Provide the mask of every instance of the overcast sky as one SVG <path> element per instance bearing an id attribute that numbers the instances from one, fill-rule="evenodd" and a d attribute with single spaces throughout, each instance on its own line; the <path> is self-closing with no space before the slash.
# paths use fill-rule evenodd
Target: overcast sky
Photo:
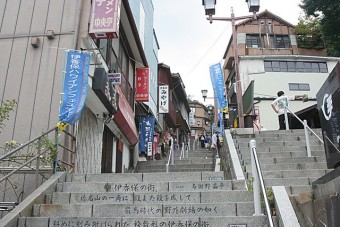
<path id="1" fill-rule="evenodd" d="M 168 65 L 173 73 L 179 73 L 183 79 L 186 89 L 187 95 L 202 102 L 201 93 L 202 89 L 208 89 L 208 97 L 213 96 L 213 92 L 209 72 L 209 66 L 221 62 L 228 43 L 231 36 L 231 23 L 224 21 L 215 21 L 211 24 L 206 19 L 202 0 L 153 0 L 154 8 L 154 26 L 160 47 L 158 54 L 159 62 Z M 260 12 L 267 9 L 285 20 L 295 25 L 302 11 L 299 6 L 302 0 L 260 0 Z M 247 4 L 244 0 L 217 0 L 215 16 L 222 17 L 230 17 L 232 6 L 236 16 L 250 15 Z M 211 99 L 208 99 L 204 104 L 214 103 Z"/>

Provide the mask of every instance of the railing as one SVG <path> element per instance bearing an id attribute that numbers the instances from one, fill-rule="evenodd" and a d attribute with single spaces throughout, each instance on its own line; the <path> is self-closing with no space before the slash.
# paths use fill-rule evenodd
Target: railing
<path id="1" fill-rule="evenodd" d="M 185 144 L 183 141 L 181 151 L 179 159 L 181 160 L 182 158 L 185 159 L 183 158 L 188 158 L 189 148 L 188 144 Z"/>
<path id="2" fill-rule="evenodd" d="M 166 170 L 167 174 L 169 172 L 169 168 L 170 162 L 171 160 L 171 165 L 174 165 L 174 146 L 172 143 L 170 147 L 169 148 L 169 152 L 170 150 L 169 154 L 168 161 L 166 165 Z M 173 144 L 173 141 L 172 142 Z"/>
<path id="3" fill-rule="evenodd" d="M 56 127 L 48 131 L 13 150 L 0 157 L 0 163 L 8 162 L 20 164 L 16 167 L 10 166 L 6 166 L 2 165 L 0 170 L 5 170 L 7 169 L 12 171 L 0 179 L 0 183 L 4 181 L 17 172 L 25 167 L 32 170 L 35 170 L 35 184 L 36 188 L 39 187 L 39 178 L 41 167 L 39 162 L 44 161 L 48 162 L 47 159 L 53 157 L 53 164 L 47 166 L 47 168 L 53 168 L 53 173 L 56 173 L 58 166 L 60 170 L 60 167 L 59 163 L 69 166 L 63 170 L 67 170 L 72 171 L 74 166 L 73 162 L 74 156 L 76 152 L 74 146 L 76 138 L 68 132 L 64 131 L 64 135 L 71 137 L 71 144 L 73 148 L 69 148 L 63 145 L 59 142 L 59 137 L 58 128 Z M 66 161 L 59 160 L 58 155 L 58 148 L 62 148 L 66 151 L 70 152 L 70 158 L 72 163 L 69 163 Z M 33 146 L 34 149 L 35 147 L 36 155 L 34 151 L 31 153 L 20 154 L 18 153 L 24 149 L 30 150 Z M 50 141 L 48 134 L 55 132 L 54 136 L 55 142 Z M 15 159 L 24 158 L 24 163 L 21 163 Z M 32 166 L 32 164 L 35 160 L 35 167 Z"/>
<path id="4" fill-rule="evenodd" d="M 271 214 L 271 212 L 266 191 L 262 174 L 256 150 L 256 142 L 255 140 L 251 140 L 249 144 L 250 146 L 251 157 L 252 169 L 252 175 L 254 179 L 253 184 L 254 202 L 255 214 L 253 215 L 261 215 L 261 207 L 260 186 L 264 200 L 264 202 L 268 219 L 269 225 L 270 227 L 274 227 L 273 222 Z"/>
<path id="5" fill-rule="evenodd" d="M 309 127 L 306 120 L 303 121 L 295 114 L 286 106 L 285 105 L 284 114 L 285 118 L 286 130 L 289 130 L 289 126 L 288 111 L 304 126 L 305 137 L 307 152 L 308 157 L 309 157 L 313 156 L 311 155 L 310 142 L 309 137 L 308 130 L 314 134 L 319 141 L 323 144 L 324 144 L 324 141 Z"/>

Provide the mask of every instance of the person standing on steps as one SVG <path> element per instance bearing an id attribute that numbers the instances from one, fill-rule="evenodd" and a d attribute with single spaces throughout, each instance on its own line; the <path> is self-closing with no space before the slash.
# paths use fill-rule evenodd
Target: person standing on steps
<path id="1" fill-rule="evenodd" d="M 284 108 L 289 105 L 289 101 L 297 99 L 305 99 L 306 95 L 285 96 L 283 91 L 279 91 L 277 94 L 278 97 L 271 103 L 271 105 L 274 111 L 278 114 L 279 126 L 279 130 L 285 130 L 286 128 L 284 112 Z M 287 112 L 289 128 L 291 128 L 291 113 Z M 276 105 L 279 108 L 277 109 L 276 110 Z"/>
<path id="2" fill-rule="evenodd" d="M 205 148 L 205 137 L 202 132 L 199 137 L 200 142 L 201 146 L 201 148 Z"/>
<path id="3" fill-rule="evenodd" d="M 215 132 L 212 137 L 211 142 L 211 147 L 213 154 L 213 158 L 219 158 L 219 150 L 221 146 L 220 140 L 219 137 L 219 130 L 215 130 Z"/>

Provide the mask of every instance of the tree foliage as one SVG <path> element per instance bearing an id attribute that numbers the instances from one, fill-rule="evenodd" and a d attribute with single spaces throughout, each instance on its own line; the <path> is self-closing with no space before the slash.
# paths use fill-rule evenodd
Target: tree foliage
<path id="1" fill-rule="evenodd" d="M 320 18 L 309 16 L 299 17 L 299 21 L 298 23 L 295 27 L 295 32 L 297 39 L 298 45 L 300 48 L 313 49 L 325 49 L 324 42 L 321 31 Z"/>
<path id="2" fill-rule="evenodd" d="M 8 120 L 10 115 L 8 114 L 12 111 L 13 111 L 16 105 L 16 101 L 14 100 L 7 100 L 5 101 L 0 101 L 0 130 L 5 127 L 4 121 Z"/>
<path id="3" fill-rule="evenodd" d="M 320 26 L 326 46 L 327 51 L 330 56 L 340 56 L 340 16 L 339 18 L 340 12 L 340 0 L 302 0 L 302 4 L 300 6 L 305 12 L 307 15 L 314 16 L 320 18 Z"/>

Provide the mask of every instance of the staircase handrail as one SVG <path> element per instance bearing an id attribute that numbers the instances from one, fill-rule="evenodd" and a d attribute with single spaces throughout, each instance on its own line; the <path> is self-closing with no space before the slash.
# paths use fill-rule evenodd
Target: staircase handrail
<path id="1" fill-rule="evenodd" d="M 286 106 L 285 108 L 290 111 L 291 114 L 302 124 L 311 132 L 312 132 L 321 143 L 324 144 L 324 142 L 308 125 L 304 125 L 304 120 L 303 122 L 295 113 L 294 113 L 289 109 L 290 108 Z M 289 130 L 289 129 L 290 128 L 286 129 Z"/>
<path id="2" fill-rule="evenodd" d="M 305 136 L 306 146 L 307 152 L 307 156 L 309 157 L 313 156 L 311 154 L 310 142 L 309 137 L 308 130 L 314 134 L 319 141 L 323 144 L 324 144 L 324 141 L 309 127 L 306 120 L 302 121 L 299 117 L 290 110 L 288 106 L 285 106 L 284 113 L 285 118 L 286 130 L 289 130 L 288 116 L 287 112 L 289 111 L 299 122 L 303 124 L 304 128 Z"/>
<path id="3" fill-rule="evenodd" d="M 251 155 L 252 165 L 252 172 L 254 179 L 253 185 L 254 201 L 255 214 L 253 215 L 261 215 L 261 211 L 260 192 L 259 187 L 261 187 L 262 194 L 264 199 L 264 202 L 268 219 L 269 225 L 270 227 L 274 226 L 271 214 L 270 208 L 266 191 L 265 187 L 262 173 L 261 169 L 256 150 L 256 141 L 254 140 L 249 141 Z"/>
<path id="4" fill-rule="evenodd" d="M 173 146 L 172 144 L 169 148 L 170 153 L 169 151 L 168 161 L 166 165 L 166 170 L 167 174 L 169 172 L 169 168 L 170 162 L 171 160 L 171 164 L 174 165 L 174 151 Z"/>
<path id="5" fill-rule="evenodd" d="M 36 189 L 39 185 L 39 179 L 38 181 L 39 173 L 39 165 L 41 154 L 43 154 L 50 150 L 50 148 L 44 149 L 46 150 L 41 150 L 41 139 L 52 132 L 55 132 L 55 136 L 56 156 L 57 157 L 57 153 L 58 146 L 59 146 L 72 153 L 75 154 L 76 151 L 69 148 L 65 147 L 59 143 L 58 135 L 59 131 L 58 132 L 58 127 L 55 127 L 51 129 L 31 140 L 25 143 L 2 156 L 0 158 L 0 162 L 7 161 L 6 158 L 7 158 L 12 155 L 15 154 L 24 148 L 25 148 L 37 141 L 38 141 L 38 145 L 36 150 L 37 154 L 29 159 L 29 160 L 17 167 L 12 171 L 0 179 L 0 183 L 7 179 L 15 173 L 29 164 L 35 160 L 37 160 L 36 163 L 35 169 L 36 173 Z M 71 164 L 61 160 L 55 160 L 54 163 L 55 167 L 57 166 L 58 161 L 59 161 L 73 168 L 73 164 Z M 76 138 L 76 137 L 66 131 L 62 131 L 67 135 L 70 136 L 75 142 Z M 56 167 L 55 169 L 54 167 L 54 174 L 56 171 Z"/>

